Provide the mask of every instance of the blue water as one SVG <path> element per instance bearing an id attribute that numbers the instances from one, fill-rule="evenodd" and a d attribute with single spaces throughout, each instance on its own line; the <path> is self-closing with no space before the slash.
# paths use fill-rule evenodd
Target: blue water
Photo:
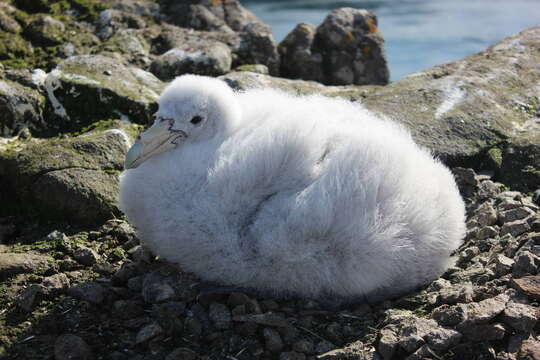
<path id="1" fill-rule="evenodd" d="M 386 40 L 386 49 L 392 81 L 397 80 L 411 73 L 431 66 L 449 62 L 482 50 L 506 37 L 532 26 L 540 24 L 540 0 L 348 0 L 241 0 L 242 4 L 272 27 L 276 41 L 281 41 L 299 22 L 309 22 L 318 26 L 332 9 L 342 7 L 363 8 L 375 12 L 378 17 L 379 27 Z"/>

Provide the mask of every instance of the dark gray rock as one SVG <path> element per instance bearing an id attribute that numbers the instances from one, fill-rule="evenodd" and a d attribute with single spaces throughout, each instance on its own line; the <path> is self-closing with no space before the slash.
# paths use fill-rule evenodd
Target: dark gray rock
<path id="1" fill-rule="evenodd" d="M 495 261 L 495 272 L 498 277 L 505 275 L 511 272 L 514 264 L 514 260 L 504 255 L 500 254 L 496 256 Z"/>
<path id="2" fill-rule="evenodd" d="M 528 251 L 519 251 L 514 258 L 515 263 L 512 268 L 512 272 L 515 277 L 521 277 L 525 275 L 535 275 L 538 270 L 538 265 L 540 262 L 540 258 Z"/>
<path id="3" fill-rule="evenodd" d="M 73 286 L 68 289 L 68 294 L 81 300 L 86 301 L 95 305 L 101 304 L 105 299 L 106 294 L 107 290 L 103 286 L 96 282 L 85 282 Z"/>
<path id="4" fill-rule="evenodd" d="M 293 343 L 292 348 L 295 351 L 299 353 L 308 354 L 313 354 L 314 352 L 314 344 L 311 340 L 305 339 L 301 339 Z"/>
<path id="5" fill-rule="evenodd" d="M 535 214 L 536 213 L 532 210 L 526 207 L 519 207 L 511 209 L 510 209 L 499 213 L 499 220 L 501 223 L 505 223 L 512 222 L 525 219 Z"/>
<path id="6" fill-rule="evenodd" d="M 536 205 L 540 206 L 540 188 L 533 193 L 532 200 Z"/>
<path id="7" fill-rule="evenodd" d="M 46 128 L 46 124 L 43 117 L 43 112 L 45 108 L 45 97 L 37 91 L 10 80 L 4 80 L 0 79 L 0 112 L 2 115 L 0 118 L 0 136 L 12 136 L 17 134 L 26 128 L 37 134 L 44 132 Z"/>
<path id="8" fill-rule="evenodd" d="M 279 45 L 279 52 L 281 56 L 281 74 L 286 77 L 320 81 L 325 78 L 323 67 L 323 55 L 319 52 L 312 48 L 317 31 L 314 25 L 307 23 L 300 23 L 293 29 Z"/>
<path id="9" fill-rule="evenodd" d="M 516 330 L 516 331 L 526 333 L 532 330 L 535 326 L 537 322 L 540 317 L 540 313 L 538 309 L 532 306 L 525 304 L 518 303 L 513 301 L 509 301 L 506 306 L 501 318 L 502 322 L 510 326 Z"/>
<path id="10" fill-rule="evenodd" d="M 138 268 L 136 264 L 130 261 L 125 261 L 117 272 L 113 275 L 113 281 L 118 284 L 124 284 L 130 279 L 136 277 L 139 273 Z"/>
<path id="11" fill-rule="evenodd" d="M 279 357 L 279 360 L 305 360 L 306 358 L 306 356 L 304 354 L 293 351 L 289 351 L 291 352 L 282 352 Z"/>
<path id="12" fill-rule="evenodd" d="M 128 252 L 132 257 L 135 262 L 140 263 L 150 263 L 153 257 L 152 253 L 147 249 L 141 245 L 137 245 L 129 250 Z"/>
<path id="13" fill-rule="evenodd" d="M 85 341 L 81 338 L 75 335 L 67 334 L 58 337 L 55 342 L 54 347 L 54 355 L 56 360 L 90 360 L 94 359 L 94 357 L 91 349 Z"/>
<path id="14" fill-rule="evenodd" d="M 190 349 L 186 348 L 178 348 L 174 350 L 169 354 L 168 354 L 165 360 L 194 360 L 198 358 L 198 357 L 197 353 Z"/>
<path id="15" fill-rule="evenodd" d="M 265 347 L 271 352 L 280 352 L 283 348 L 283 342 L 279 333 L 279 332 L 271 328 L 264 328 L 263 331 L 263 335 L 265 342 Z"/>
<path id="16" fill-rule="evenodd" d="M 340 8 L 332 11 L 315 31 L 314 27 L 308 24 L 299 24 L 286 38 L 280 45 L 279 49 L 282 56 L 282 73 L 288 77 L 315 80 L 328 85 L 367 84 L 374 84 L 383 85 L 389 82 L 389 73 L 383 45 L 385 41 L 377 28 L 377 19 L 374 14 L 365 10 L 346 8 Z"/>
<path id="17" fill-rule="evenodd" d="M 43 292 L 43 288 L 38 285 L 30 285 L 22 291 L 20 295 L 15 299 L 15 302 L 19 308 L 27 312 L 31 312 L 36 304 L 40 296 Z"/>
<path id="18" fill-rule="evenodd" d="M 158 272 L 152 272 L 144 277 L 142 285 L 142 295 L 144 300 L 148 303 L 160 303 L 177 299 L 176 293 L 173 287 L 169 283 L 167 278 L 162 275 Z"/>
<path id="19" fill-rule="evenodd" d="M 128 320 L 140 316 L 144 314 L 144 309 L 141 301 L 133 300 L 118 300 L 113 303 L 112 311 L 112 315 L 118 318 Z"/>
<path id="20" fill-rule="evenodd" d="M 209 309 L 208 315 L 214 326 L 218 329 L 223 330 L 231 328 L 231 313 L 227 306 L 223 304 L 219 303 L 211 303 Z"/>
<path id="21" fill-rule="evenodd" d="M 272 33 L 271 27 L 261 23 L 253 23 L 244 27 L 240 34 L 241 40 L 238 56 L 238 64 L 262 64 L 268 67 L 269 73 L 273 75 L 279 74 L 280 58 Z"/>
<path id="22" fill-rule="evenodd" d="M 458 330 L 468 339 L 472 341 L 478 342 L 483 341 L 491 341 L 500 340 L 504 338 L 506 331 L 503 325 L 499 324 L 482 324 L 478 325 L 466 323 L 458 325 Z"/>
<path id="23" fill-rule="evenodd" d="M 329 352 L 337 348 L 335 345 L 325 340 L 321 340 L 323 341 L 318 342 L 315 348 L 315 353 L 320 354 L 328 353 Z"/>
<path id="24" fill-rule="evenodd" d="M 136 336 L 135 343 L 136 344 L 141 344 L 146 342 L 162 334 L 163 330 L 159 324 L 155 323 L 152 323 L 148 325 L 139 330 L 139 331 Z"/>
<path id="25" fill-rule="evenodd" d="M 114 9 L 107 9 L 100 13 L 96 26 L 96 34 L 102 39 L 108 39 L 120 29 L 125 29 L 129 28 L 134 29 L 141 29 L 147 26 L 145 22 L 139 15 Z"/>

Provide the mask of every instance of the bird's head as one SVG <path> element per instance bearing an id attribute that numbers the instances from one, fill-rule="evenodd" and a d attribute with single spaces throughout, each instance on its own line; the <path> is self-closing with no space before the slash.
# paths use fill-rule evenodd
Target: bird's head
<path id="1" fill-rule="evenodd" d="M 175 79 L 163 92 L 159 100 L 159 109 L 154 116 L 155 120 L 152 126 L 138 136 L 135 143 L 126 154 L 125 169 L 135 168 L 150 158 L 187 142 L 201 141 L 212 138 L 220 134 L 225 134 L 240 117 L 240 109 L 233 92 L 223 81 L 212 78 L 194 75 L 185 75 Z"/>

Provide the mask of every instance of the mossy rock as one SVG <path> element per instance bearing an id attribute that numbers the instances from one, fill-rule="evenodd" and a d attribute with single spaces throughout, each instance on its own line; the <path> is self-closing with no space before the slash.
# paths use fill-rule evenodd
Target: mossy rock
<path id="1" fill-rule="evenodd" d="M 51 102 L 55 107 L 51 113 L 49 123 L 52 129 L 69 132 L 78 131 L 83 127 L 103 118 L 121 117 L 140 124 L 147 124 L 151 122 L 151 116 L 157 109 L 157 100 L 165 85 L 151 74 L 138 68 L 126 66 L 117 59 L 101 56 L 75 56 L 61 62 L 52 72 L 46 82 L 47 93 Z"/>
<path id="2" fill-rule="evenodd" d="M 62 43 L 66 37 L 66 27 L 62 21 L 52 18 L 51 16 L 39 14 L 32 19 L 25 30 L 25 35 L 32 40 L 34 44 L 47 45 L 57 45 Z"/>
<path id="3" fill-rule="evenodd" d="M 14 0 L 14 4 L 19 8 L 29 13 L 47 13 L 57 15 L 65 13 L 69 10 L 74 10 L 77 18 L 81 20 L 94 21 L 98 16 L 100 12 L 110 7 L 110 5 L 103 1 L 93 0 Z"/>
<path id="4" fill-rule="evenodd" d="M 0 79 L 0 114 L 0 136 L 10 136 L 15 135 L 24 129 L 29 128 L 32 132 L 37 133 L 44 131 L 46 124 L 44 121 L 43 114 L 45 107 L 45 97 L 38 91 L 22 85 L 16 82 L 5 79 Z"/>
<path id="5" fill-rule="evenodd" d="M 119 121 L 108 121 L 96 124 L 94 130 L 75 136 L 65 136 L 61 138 L 38 139 L 26 141 L 14 140 L 0 148 L 0 181 L 1 187 L 0 196 L 3 205 L 0 216 L 19 214 L 30 215 L 42 220 L 70 221 L 83 226 L 98 224 L 120 213 L 116 205 L 118 188 L 119 175 L 122 170 L 126 152 L 139 129 L 136 125 Z"/>
<path id="6" fill-rule="evenodd" d="M 33 49 L 32 45 L 21 36 L 17 34 L 8 33 L 0 30 L 0 60 L 9 60 L 14 63 L 18 61 L 23 58 L 29 57 L 33 55 Z"/>

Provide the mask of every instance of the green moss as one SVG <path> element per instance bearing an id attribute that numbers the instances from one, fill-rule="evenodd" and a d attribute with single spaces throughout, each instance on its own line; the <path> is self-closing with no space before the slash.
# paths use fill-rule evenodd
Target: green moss
<path id="1" fill-rule="evenodd" d="M 15 5 L 19 8 L 31 13 L 48 13 L 54 15 L 64 14 L 69 10 L 75 10 L 77 13 L 76 17 L 80 20 L 92 21 L 96 20 L 100 12 L 110 7 L 110 4 L 96 0 L 15 0 Z"/>
<path id="2" fill-rule="evenodd" d="M 102 131 L 111 129 L 117 127 L 118 120 L 114 119 L 103 119 L 105 120 L 100 120 L 93 123 L 85 127 L 84 127 L 78 132 L 71 134 L 76 136 L 92 131 Z"/>
<path id="3" fill-rule="evenodd" d="M 126 257 L 126 253 L 125 252 L 122 248 L 118 247 L 116 248 L 114 248 L 109 254 L 113 259 L 118 260 L 122 260 Z"/>
<path id="4" fill-rule="evenodd" d="M 86 133 L 93 132 L 101 132 L 107 130 L 114 129 L 118 129 L 122 130 L 132 139 L 136 138 L 139 133 L 144 130 L 144 126 L 117 119 L 104 119 L 95 122 L 89 125 L 84 127 L 79 131 L 67 134 L 66 135 L 70 137 L 78 136 Z"/>
<path id="5" fill-rule="evenodd" d="M 537 176 L 540 176 L 540 169 L 535 168 L 534 166 L 528 165 L 522 171 L 529 174 Z"/>
<path id="6" fill-rule="evenodd" d="M 20 60 L 29 56 L 33 55 L 33 50 L 31 45 L 19 35 L 15 34 L 7 33 L 3 31 L 0 31 L 0 60 L 8 59 L 9 60 Z"/>
<path id="7" fill-rule="evenodd" d="M 496 166 L 494 167 L 498 169 L 501 167 L 503 158 L 502 151 L 498 148 L 495 147 L 490 149 L 487 151 L 488 160 L 491 164 L 490 165 Z"/>

